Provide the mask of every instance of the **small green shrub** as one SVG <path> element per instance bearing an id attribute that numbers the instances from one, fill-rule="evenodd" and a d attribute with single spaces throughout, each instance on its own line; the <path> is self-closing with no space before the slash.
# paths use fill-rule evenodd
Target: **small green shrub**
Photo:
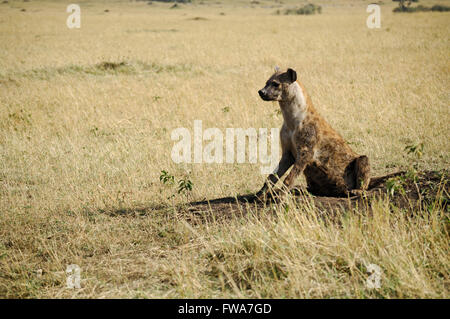
<path id="1" fill-rule="evenodd" d="M 193 184 L 192 182 L 188 177 L 184 177 L 183 179 L 178 181 L 178 191 L 177 189 L 178 194 L 184 193 L 192 191 Z"/>
<path id="2" fill-rule="evenodd" d="M 177 189 L 177 193 L 187 195 L 192 191 L 193 187 L 193 183 L 189 178 L 189 176 L 184 176 L 183 178 L 178 180 L 176 184 L 178 185 Z M 174 186 L 175 184 L 175 176 L 171 174 L 167 171 L 162 169 L 159 179 L 162 184 L 170 186 Z M 174 194 L 170 196 L 167 198 L 170 199 L 175 196 Z"/>
<path id="3" fill-rule="evenodd" d="M 166 184 L 174 184 L 175 178 L 174 180 L 174 176 L 167 172 L 168 171 L 162 170 L 159 179 L 161 183 Z"/>
<path id="4" fill-rule="evenodd" d="M 398 176 L 400 177 L 390 178 L 386 183 L 386 187 L 387 191 L 390 196 L 394 196 L 397 193 L 401 193 L 399 194 L 405 195 L 406 192 L 405 191 L 404 184 L 405 186 L 405 180 L 403 176 Z"/>
<path id="5" fill-rule="evenodd" d="M 424 144 L 423 142 L 415 144 L 407 145 L 404 150 L 408 153 L 406 154 L 411 154 L 415 155 L 419 160 L 422 156 L 424 151 Z"/>

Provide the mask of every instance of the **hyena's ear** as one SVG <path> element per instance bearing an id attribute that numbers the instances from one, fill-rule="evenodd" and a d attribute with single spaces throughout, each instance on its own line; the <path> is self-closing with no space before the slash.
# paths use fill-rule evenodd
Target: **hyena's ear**
<path id="1" fill-rule="evenodd" d="M 280 68 L 279 66 L 275 66 L 274 69 L 275 72 L 277 72 L 281 69 Z"/>
<path id="2" fill-rule="evenodd" d="M 290 68 L 287 71 L 288 78 L 291 83 L 296 81 L 297 79 L 297 72 L 294 70 Z"/>

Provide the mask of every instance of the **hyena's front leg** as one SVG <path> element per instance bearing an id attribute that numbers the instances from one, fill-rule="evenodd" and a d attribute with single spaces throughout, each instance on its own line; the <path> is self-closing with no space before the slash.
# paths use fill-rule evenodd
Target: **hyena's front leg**
<path id="1" fill-rule="evenodd" d="M 285 179 L 284 183 L 285 189 L 286 187 L 289 192 L 292 188 L 296 177 L 302 173 L 308 164 L 310 164 L 313 159 L 314 153 L 314 148 L 317 142 L 317 129 L 315 125 L 310 123 L 306 125 L 296 134 L 295 139 L 294 145 L 296 150 L 295 162 L 293 168 Z"/>
<path id="2" fill-rule="evenodd" d="M 258 196 L 258 197 L 266 193 L 269 188 L 275 185 L 278 181 L 294 163 L 295 160 L 294 157 L 290 151 L 286 151 L 288 152 L 283 153 L 282 157 L 278 165 L 273 174 L 270 174 L 267 179 L 260 191 L 255 195 Z"/>
<path id="3" fill-rule="evenodd" d="M 300 151 L 294 164 L 292 169 L 284 181 L 284 185 L 287 190 L 290 191 L 294 185 L 294 182 L 296 178 L 297 177 L 302 173 L 308 164 L 312 161 L 313 157 L 313 149 L 311 148 L 303 147 Z"/>

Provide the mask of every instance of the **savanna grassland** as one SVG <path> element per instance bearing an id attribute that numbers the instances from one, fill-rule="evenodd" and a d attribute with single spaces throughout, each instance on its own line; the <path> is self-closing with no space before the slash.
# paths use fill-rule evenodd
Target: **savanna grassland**
<path id="1" fill-rule="evenodd" d="M 318 206 L 297 204 L 288 196 L 285 205 L 276 205 L 232 217 L 192 221 L 187 210 L 181 213 L 179 207 L 188 207 L 189 202 L 256 192 L 266 177 L 260 174 L 260 164 L 175 164 L 171 158 L 171 130 L 180 127 L 193 128 L 194 120 L 203 120 L 203 128 L 280 128 L 283 119 L 276 104 L 261 101 L 257 93 L 271 74 L 275 65 L 295 68 L 318 110 L 358 153 L 369 155 L 374 176 L 400 171 L 441 171 L 449 169 L 450 12 L 391 13 L 397 4 L 386 0 L 381 3 L 381 29 L 369 29 L 366 25 L 368 1 L 319 1 L 323 13 L 314 15 L 278 15 L 274 12 L 307 2 L 243 1 L 197 1 L 171 9 L 172 4 L 122 1 L 77 1 L 81 8 L 81 29 L 69 29 L 66 25 L 68 1 L 11 1 L 0 4 L 0 298 L 238 298 L 449 298 L 450 273 L 449 224 L 445 175 L 437 186 L 439 199 L 412 211 L 394 205 L 387 196 L 371 203 L 370 215 L 364 207 L 339 211 L 337 221 L 325 218 Z M 81 289 L 66 289 L 66 268 L 71 263 L 81 267 Z M 382 270 L 379 290 L 366 287 L 368 264 L 377 264 Z M 425 5 L 450 5 L 449 1 L 420 1 Z M 390 190 L 401 193 L 401 186 Z M 167 172 L 160 181 L 161 171 Z"/>

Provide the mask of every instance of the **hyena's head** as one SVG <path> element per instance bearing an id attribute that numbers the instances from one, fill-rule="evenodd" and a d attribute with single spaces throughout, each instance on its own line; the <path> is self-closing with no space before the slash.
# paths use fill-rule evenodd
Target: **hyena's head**
<path id="1" fill-rule="evenodd" d="M 297 80 L 297 74 L 295 70 L 290 68 L 283 72 L 284 71 L 277 70 L 267 81 L 265 87 L 258 91 L 261 98 L 265 101 L 283 101 L 289 97 L 289 86 Z"/>

